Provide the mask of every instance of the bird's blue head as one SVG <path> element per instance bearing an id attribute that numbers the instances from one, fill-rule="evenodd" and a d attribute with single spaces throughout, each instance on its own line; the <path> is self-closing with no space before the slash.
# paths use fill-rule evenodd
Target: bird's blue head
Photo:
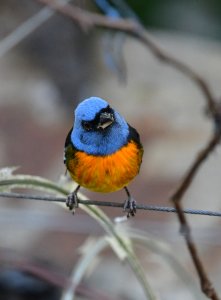
<path id="1" fill-rule="evenodd" d="M 126 121 L 119 113 L 112 109 L 106 101 L 100 98 L 96 97 L 90 97 L 82 102 L 78 105 L 75 111 L 75 119 L 73 129 L 71 135 L 71 140 L 73 144 L 77 149 L 93 155 L 107 155 L 111 154 L 115 152 L 127 143 L 127 139 L 129 134 L 129 127 Z"/>

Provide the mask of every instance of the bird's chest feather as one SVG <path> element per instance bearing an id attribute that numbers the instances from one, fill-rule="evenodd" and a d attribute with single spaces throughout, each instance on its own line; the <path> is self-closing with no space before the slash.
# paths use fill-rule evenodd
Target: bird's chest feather
<path id="1" fill-rule="evenodd" d="M 126 185 L 136 176 L 139 171 L 140 166 L 142 158 L 142 150 L 137 146 L 135 142 L 131 141 L 126 145 L 121 148 L 121 149 L 110 155 L 102 156 L 89 155 L 84 152 L 80 151 L 76 151 L 73 156 L 68 159 L 67 163 L 67 167 L 69 171 L 72 178 L 80 185 L 97 192 L 112 192 L 118 190 L 122 188 Z"/>

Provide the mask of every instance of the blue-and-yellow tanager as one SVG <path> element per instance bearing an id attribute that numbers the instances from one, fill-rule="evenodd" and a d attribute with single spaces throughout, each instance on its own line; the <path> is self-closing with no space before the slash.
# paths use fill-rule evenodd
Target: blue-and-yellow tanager
<path id="1" fill-rule="evenodd" d="M 127 199 L 124 204 L 124 208 L 128 216 L 134 216 L 136 212 L 136 202 L 131 196 L 127 188 L 128 183 L 138 174 L 142 160 L 143 148 L 137 131 L 127 123 L 123 117 L 116 111 L 103 99 L 96 97 L 91 97 L 81 102 L 76 108 L 75 113 L 74 124 L 67 136 L 65 144 L 64 162 L 72 178 L 78 185 L 74 192 L 70 194 L 67 198 L 66 204 L 70 209 L 74 209 L 78 204 L 77 192 L 81 186 L 96 192 L 107 193 L 116 191 L 124 188 L 127 194 Z"/>

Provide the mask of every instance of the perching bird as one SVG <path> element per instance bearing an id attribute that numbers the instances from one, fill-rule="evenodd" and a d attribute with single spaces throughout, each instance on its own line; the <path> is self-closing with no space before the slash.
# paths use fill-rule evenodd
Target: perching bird
<path id="1" fill-rule="evenodd" d="M 75 111 L 75 116 L 74 125 L 68 134 L 65 144 L 64 162 L 73 180 L 78 183 L 77 188 L 67 198 L 66 205 L 72 210 L 78 206 L 78 199 L 77 192 L 81 186 L 96 192 L 107 193 L 114 192 L 124 188 L 127 194 L 127 199 L 124 204 L 124 210 L 127 211 L 127 216 L 134 216 L 136 212 L 136 202 L 131 196 L 127 188 L 128 183 L 139 173 L 140 166 L 142 161 L 143 149 L 139 136 L 136 130 L 128 124 L 122 116 L 118 112 L 111 108 L 109 104 L 103 99 L 96 97 L 92 97 L 85 100 L 78 105 Z"/>

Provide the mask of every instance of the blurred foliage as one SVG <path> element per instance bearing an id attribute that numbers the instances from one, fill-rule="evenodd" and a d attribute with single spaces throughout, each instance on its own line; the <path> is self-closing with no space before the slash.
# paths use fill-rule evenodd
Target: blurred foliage
<path id="1" fill-rule="evenodd" d="M 106 214 L 102 210 L 95 206 L 78 205 L 82 209 L 98 222 L 101 226 L 106 232 L 106 236 L 109 244 L 120 260 L 127 262 L 130 266 L 136 277 L 142 287 L 147 299 L 153 300 L 157 299 L 153 290 L 148 282 L 146 278 L 144 269 L 143 269 L 141 264 L 134 251 L 132 244 L 130 240 L 125 234 L 125 231 L 123 234 L 119 232 L 116 226 Z M 28 189 L 32 188 L 38 191 L 50 192 L 56 195 L 62 195 L 67 196 L 74 188 L 70 188 L 68 179 L 64 182 L 57 184 L 42 177 L 28 175 L 18 174 L 14 174 L 16 167 L 7 167 L 0 170 L 0 185 L 1 191 L 7 191 L 16 188 L 24 188 Z M 73 293 L 73 289 L 71 284 L 70 289 L 67 286 L 67 291 L 64 292 L 63 300 L 72 300 Z M 76 281 L 75 271 L 73 273 L 72 281 Z M 57 203 L 61 206 L 66 209 L 65 204 L 63 203 Z M 79 196 L 83 199 L 85 199 L 84 195 Z M 70 190 L 67 190 L 69 186 Z"/>

